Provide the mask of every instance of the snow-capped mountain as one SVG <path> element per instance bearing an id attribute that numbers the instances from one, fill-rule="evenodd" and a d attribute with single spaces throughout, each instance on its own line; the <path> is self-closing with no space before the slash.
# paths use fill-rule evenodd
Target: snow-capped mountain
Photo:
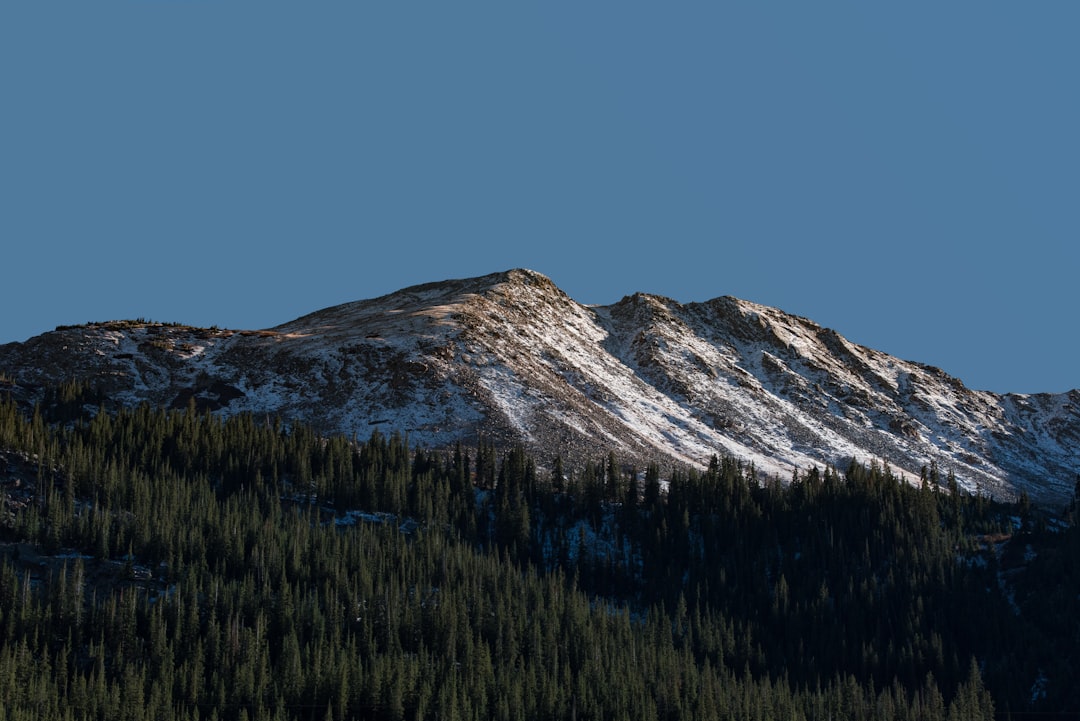
<path id="1" fill-rule="evenodd" d="M 267 330 L 235 331 L 129 321 L 60 328 L 24 342 L 0 346 L 0 377 L 24 400 L 38 400 L 45 386 L 78 377 L 102 388 L 112 402 L 133 404 L 144 401 L 180 408 L 191 403 L 223 413 L 251 412 L 301 420 L 321 431 L 365 438 L 374 430 L 407 432 L 410 444 L 435 447 L 487 438 L 501 444 L 522 443 L 541 459 L 560 455 L 572 464 L 611 451 L 627 462 L 705 464 L 713 454 L 729 454 L 755 464 L 760 475 L 788 479 L 794 468 L 878 461 L 916 480 L 922 468 L 935 464 L 943 480 L 951 471 L 962 488 L 1009 499 L 1025 489 L 1034 501 L 1057 505 L 1070 498 L 1080 469 L 1080 393 L 1023 395 L 973 391 L 938 369 L 859 346 L 805 318 L 727 296 L 691 305 L 639 292 L 609 306 L 585 306 L 572 300 L 543 275 L 523 269 L 477 278 L 430 283 L 376 298 L 328 308 Z"/>

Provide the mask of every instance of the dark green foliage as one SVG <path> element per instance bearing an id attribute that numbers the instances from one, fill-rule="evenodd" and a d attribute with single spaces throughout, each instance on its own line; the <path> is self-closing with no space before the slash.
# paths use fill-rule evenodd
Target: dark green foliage
<path id="1" fill-rule="evenodd" d="M 1052 534 L 1034 522 L 1010 542 L 1012 509 L 940 489 L 937 482 L 911 486 L 878 464 L 807 470 L 783 487 L 730 458 L 716 458 L 705 471 L 678 469 L 665 479 L 653 464 L 640 477 L 611 454 L 578 470 L 544 473 L 522 449 L 410 450 L 402 437 L 376 434 L 364 442 L 319 438 L 306 428 L 245 416 L 225 420 L 206 414 L 145 408 L 86 416 L 86 403 L 51 418 L 21 416 L 12 403 L 0 403 L 0 451 L 25 485 L 4 484 L 0 503 L 0 719 L 618 718 L 623 719 L 989 719 L 998 710 L 1074 711 L 1080 586 L 1078 529 Z M 58 408 L 81 401 L 80 391 L 59 393 Z"/>

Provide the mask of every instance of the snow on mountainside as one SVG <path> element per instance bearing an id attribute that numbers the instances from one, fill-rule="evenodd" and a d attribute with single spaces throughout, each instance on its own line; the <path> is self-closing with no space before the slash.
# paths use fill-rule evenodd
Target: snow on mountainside
<path id="1" fill-rule="evenodd" d="M 45 385 L 73 378 L 89 379 L 117 403 L 149 402 L 178 408 L 194 403 L 222 413 L 250 412 L 299 419 L 324 432 L 367 437 L 374 430 L 407 432 L 411 443 L 433 447 L 485 437 L 502 444 L 522 443 L 542 459 L 560 454 L 571 463 L 612 451 L 628 462 L 705 464 L 713 454 L 729 454 L 754 463 L 761 474 L 788 479 L 793 468 L 880 460 L 916 480 L 922 467 L 936 463 L 943 477 L 951 470 L 962 487 L 1008 499 L 1025 490 L 1037 501 L 1059 505 L 1071 495 L 1080 465 L 1080 394 L 1003 395 L 971 390 L 938 369 L 864 348 L 804 318 L 730 297 L 685 305 L 663 297 L 635 293 L 610 306 L 588 307 L 573 301 L 543 275 L 522 269 L 475 278 L 426 284 L 376 298 L 328 308 L 264 331 L 231 331 L 139 322 L 115 322 L 61 329 L 0 348 L 0 375 L 25 400 L 39 400 Z"/>

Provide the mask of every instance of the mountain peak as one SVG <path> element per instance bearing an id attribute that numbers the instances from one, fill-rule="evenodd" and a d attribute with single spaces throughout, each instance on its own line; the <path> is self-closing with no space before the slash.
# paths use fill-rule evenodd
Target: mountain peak
<path id="1" fill-rule="evenodd" d="M 507 270 L 495 272 L 480 276 L 430 282 L 401 289 L 386 296 L 421 294 L 439 290 L 462 293 L 480 293 L 506 285 L 535 286 L 558 290 L 554 283 L 546 276 L 538 272 L 524 268 L 515 268 Z"/>
<path id="2" fill-rule="evenodd" d="M 473 280 L 477 287 L 475 292 L 482 294 L 489 292 L 505 291 L 509 289 L 527 290 L 532 293 L 539 293 L 556 297 L 567 298 L 566 294 L 547 276 L 536 271 L 524 268 L 515 268 L 509 270 L 490 274 Z"/>
<path id="3" fill-rule="evenodd" d="M 752 464 L 764 476 L 789 479 L 792 469 L 878 460 L 917 480 L 923 467 L 936 466 L 968 490 L 1008 498 L 1024 490 L 1035 500 L 1061 502 L 1070 496 L 1080 462 L 1080 395 L 1004 396 L 970 390 L 940 371 L 855 344 L 810 320 L 729 296 L 685 305 L 664 296 L 636 292 L 609 306 L 585 306 L 568 297 L 545 274 L 517 267 L 483 276 L 416 285 L 376 298 L 325 308 L 264 331 L 224 331 L 131 322 L 71 329 L 0 347 L 0 373 L 14 395 L 30 403 L 43 401 L 45 386 L 78 378 L 103 391 L 112 404 L 152 403 L 174 407 L 195 406 L 225 414 L 251 412 L 299 419 L 326 433 L 366 436 L 372 428 L 407 433 L 412 443 L 435 448 L 485 438 L 505 445 L 522 444 L 539 456 L 579 463 L 611 450 L 628 463 L 706 465 L 713 454 L 734 456 Z"/>
<path id="4" fill-rule="evenodd" d="M 550 278 L 543 274 L 533 270 L 525 268 L 515 268 L 498 275 L 504 275 L 509 282 L 516 282 L 528 284 L 537 284 L 555 286 Z"/>

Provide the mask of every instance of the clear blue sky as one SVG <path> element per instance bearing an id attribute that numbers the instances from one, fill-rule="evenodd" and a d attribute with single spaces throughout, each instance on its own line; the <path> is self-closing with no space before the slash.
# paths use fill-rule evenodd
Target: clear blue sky
<path id="1" fill-rule="evenodd" d="M 60 324 L 133 317 L 240 328 L 267 327 L 332 304 L 377 296 L 411 284 L 522 267 L 540 270 L 581 303 L 610 303 L 637 290 L 687 302 L 731 294 L 811 318 L 862 344 L 941 367 L 974 388 L 1022 393 L 1080 388 L 1077 273 L 1080 268 L 1080 2 L 1036 2 L 365 2 L 189 0 L 7 0 L 0 4 L 0 342 L 22 340 Z"/>

